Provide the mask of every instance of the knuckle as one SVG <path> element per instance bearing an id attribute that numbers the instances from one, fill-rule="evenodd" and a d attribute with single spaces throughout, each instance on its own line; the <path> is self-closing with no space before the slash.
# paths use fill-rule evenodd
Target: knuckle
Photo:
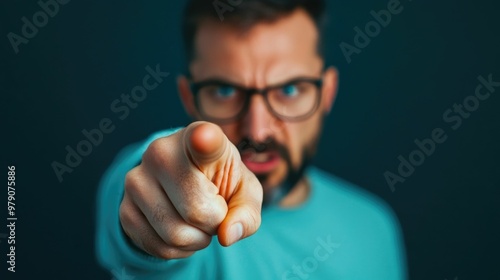
<path id="1" fill-rule="evenodd" d="M 252 207 L 248 207 L 247 212 L 247 220 L 248 222 L 246 226 L 249 233 L 253 233 L 254 232 L 260 227 L 261 221 L 261 216 L 258 210 L 257 210 Z"/>
<path id="2" fill-rule="evenodd" d="M 211 242 L 211 237 L 208 235 L 202 235 L 193 228 L 189 227 L 182 227 L 174 230 L 175 232 L 171 237 L 170 244 L 175 248 L 182 250 L 196 250 L 201 250 L 207 247 Z"/>
<path id="3" fill-rule="evenodd" d="M 125 234 L 130 238 L 137 244 L 142 244 L 141 240 L 138 240 L 138 235 L 141 231 L 140 226 L 138 223 L 137 216 L 135 212 L 134 214 L 134 210 L 129 207 L 126 206 L 122 203 L 119 210 L 119 217 L 121 226 Z"/>
<path id="4" fill-rule="evenodd" d="M 188 206 L 185 212 L 185 219 L 189 224 L 196 225 L 219 225 L 223 218 L 219 218 L 214 208 L 210 202 L 205 199 L 196 201 L 198 202 L 189 206 Z"/>
<path id="5" fill-rule="evenodd" d="M 166 247 L 166 245 L 154 243 L 150 238 L 142 238 L 140 242 L 140 246 L 144 249 L 143 250 L 150 254 L 154 256 L 161 257 L 161 251 L 165 249 Z"/>
<path id="6" fill-rule="evenodd" d="M 167 149 L 170 145 L 164 142 L 168 141 L 164 138 L 159 138 L 150 143 L 150 144 L 144 153 L 142 157 L 142 162 L 146 164 L 146 166 L 159 166 L 164 165 L 166 160 L 169 158 L 163 155 L 168 154 L 168 149 Z"/>
<path id="7" fill-rule="evenodd" d="M 190 231 L 186 229 L 181 227 L 174 230 L 173 229 L 173 233 L 171 237 L 171 241 L 173 246 L 183 248 L 183 247 L 187 247 L 191 245 L 196 242 L 196 241 L 193 235 L 188 232 Z"/>
<path id="8" fill-rule="evenodd" d="M 137 201 L 138 198 L 142 198 L 146 197 L 150 189 L 155 186 L 150 184 L 151 179 L 147 177 L 151 176 L 140 167 L 135 167 L 126 174 L 124 186 L 125 190 L 125 194 L 129 194 L 132 201 Z"/>
<path id="9" fill-rule="evenodd" d="M 137 235 L 140 236 L 135 240 L 136 244 L 146 252 L 151 255 L 166 259 L 174 258 L 174 256 L 166 255 L 163 254 L 164 251 L 170 248 L 167 244 L 158 240 L 154 232 L 148 229 L 143 228 L 139 230 L 141 232 Z"/>
<path id="10" fill-rule="evenodd" d="M 126 208 L 122 202 L 119 209 L 119 215 L 120 221 L 122 224 L 126 224 L 126 225 L 130 224 L 131 219 L 129 214 Z"/>
<path id="11" fill-rule="evenodd" d="M 153 250 L 155 255 L 161 258 L 166 259 L 174 259 L 179 257 L 179 252 L 177 249 L 165 246 L 160 246 L 162 247 L 157 247 L 150 249 Z"/>
<path id="12" fill-rule="evenodd" d="M 125 190 L 128 191 L 132 191 L 138 188 L 140 184 L 139 176 L 137 167 L 132 169 L 128 172 L 127 173 L 125 177 Z"/>
<path id="13" fill-rule="evenodd" d="M 185 221 L 190 224 L 193 225 L 200 225 L 206 222 L 206 218 L 202 218 L 206 215 L 202 213 L 197 211 L 192 208 L 189 208 L 186 212 L 185 217 Z"/>
<path id="14" fill-rule="evenodd" d="M 127 227 L 133 226 L 135 219 L 134 220 L 133 210 L 124 202 L 122 202 L 119 209 L 119 215 L 120 221 L 122 225 L 124 228 Z"/>
<path id="15" fill-rule="evenodd" d="M 162 149 L 162 139 L 160 138 L 161 139 L 157 139 L 153 141 L 152 141 L 146 150 L 145 155 L 148 156 L 152 154 L 155 154 L 161 151 Z"/>

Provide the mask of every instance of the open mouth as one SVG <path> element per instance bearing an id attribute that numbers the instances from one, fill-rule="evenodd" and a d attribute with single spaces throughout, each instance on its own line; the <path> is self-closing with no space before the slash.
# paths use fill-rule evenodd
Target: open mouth
<path id="1" fill-rule="evenodd" d="M 243 162 L 249 170 L 255 174 L 259 174 L 268 173 L 276 168 L 279 162 L 280 157 L 279 153 L 275 151 L 257 152 L 252 150 L 248 150 L 241 153 L 241 157 Z"/>

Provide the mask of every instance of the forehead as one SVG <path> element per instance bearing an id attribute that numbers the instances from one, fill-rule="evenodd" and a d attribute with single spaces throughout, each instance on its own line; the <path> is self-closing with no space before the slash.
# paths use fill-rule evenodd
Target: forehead
<path id="1" fill-rule="evenodd" d="M 305 11 L 298 9 L 290 14 L 282 17 L 272 22 L 257 23 L 247 30 L 238 29 L 230 24 L 214 20 L 204 20 L 195 35 L 195 57 L 190 67 L 191 72 L 196 79 L 200 80 L 208 78 L 219 77 L 242 83 L 257 85 L 263 83 L 271 83 L 275 80 L 283 79 L 296 75 L 314 75 L 322 68 L 322 61 L 317 52 L 318 32 L 314 22 Z"/>

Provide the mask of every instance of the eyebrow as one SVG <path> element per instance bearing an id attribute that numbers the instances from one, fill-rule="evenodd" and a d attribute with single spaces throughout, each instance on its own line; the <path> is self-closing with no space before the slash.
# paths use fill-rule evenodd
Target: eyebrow
<path id="1" fill-rule="evenodd" d="M 237 87 L 242 88 L 247 88 L 247 87 L 238 83 L 233 82 L 223 78 L 215 77 L 213 78 L 207 78 L 207 79 L 192 83 L 197 86 L 204 85 L 225 85 Z M 291 78 L 281 81 L 283 82 L 276 83 L 266 86 L 266 88 L 270 88 L 283 86 L 296 81 L 305 80 L 321 80 L 321 77 L 301 76 L 298 76 Z"/>

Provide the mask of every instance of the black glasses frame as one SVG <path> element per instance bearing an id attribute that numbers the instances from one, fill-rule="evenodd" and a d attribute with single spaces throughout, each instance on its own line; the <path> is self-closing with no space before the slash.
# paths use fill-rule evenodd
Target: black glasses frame
<path id="1" fill-rule="evenodd" d="M 321 102 L 321 88 L 323 83 L 322 79 L 312 78 L 298 78 L 276 85 L 260 89 L 256 88 L 249 88 L 220 80 L 214 79 L 198 82 L 193 82 L 189 84 L 194 97 L 195 106 L 199 114 L 206 120 L 219 123 L 227 123 L 241 119 L 248 111 L 251 97 L 255 94 L 259 94 L 263 96 L 265 101 L 266 106 L 271 113 L 276 117 L 284 121 L 295 122 L 305 120 L 315 113 Z M 312 109 L 306 114 L 295 117 L 284 116 L 276 112 L 272 107 L 268 99 L 268 92 L 274 89 L 277 89 L 293 83 L 308 82 L 313 84 L 317 89 L 316 93 L 317 93 L 316 101 Z M 198 96 L 201 88 L 207 86 L 226 86 L 233 87 L 245 94 L 245 99 L 243 107 L 238 114 L 229 118 L 214 118 L 207 115 L 201 108 Z"/>

